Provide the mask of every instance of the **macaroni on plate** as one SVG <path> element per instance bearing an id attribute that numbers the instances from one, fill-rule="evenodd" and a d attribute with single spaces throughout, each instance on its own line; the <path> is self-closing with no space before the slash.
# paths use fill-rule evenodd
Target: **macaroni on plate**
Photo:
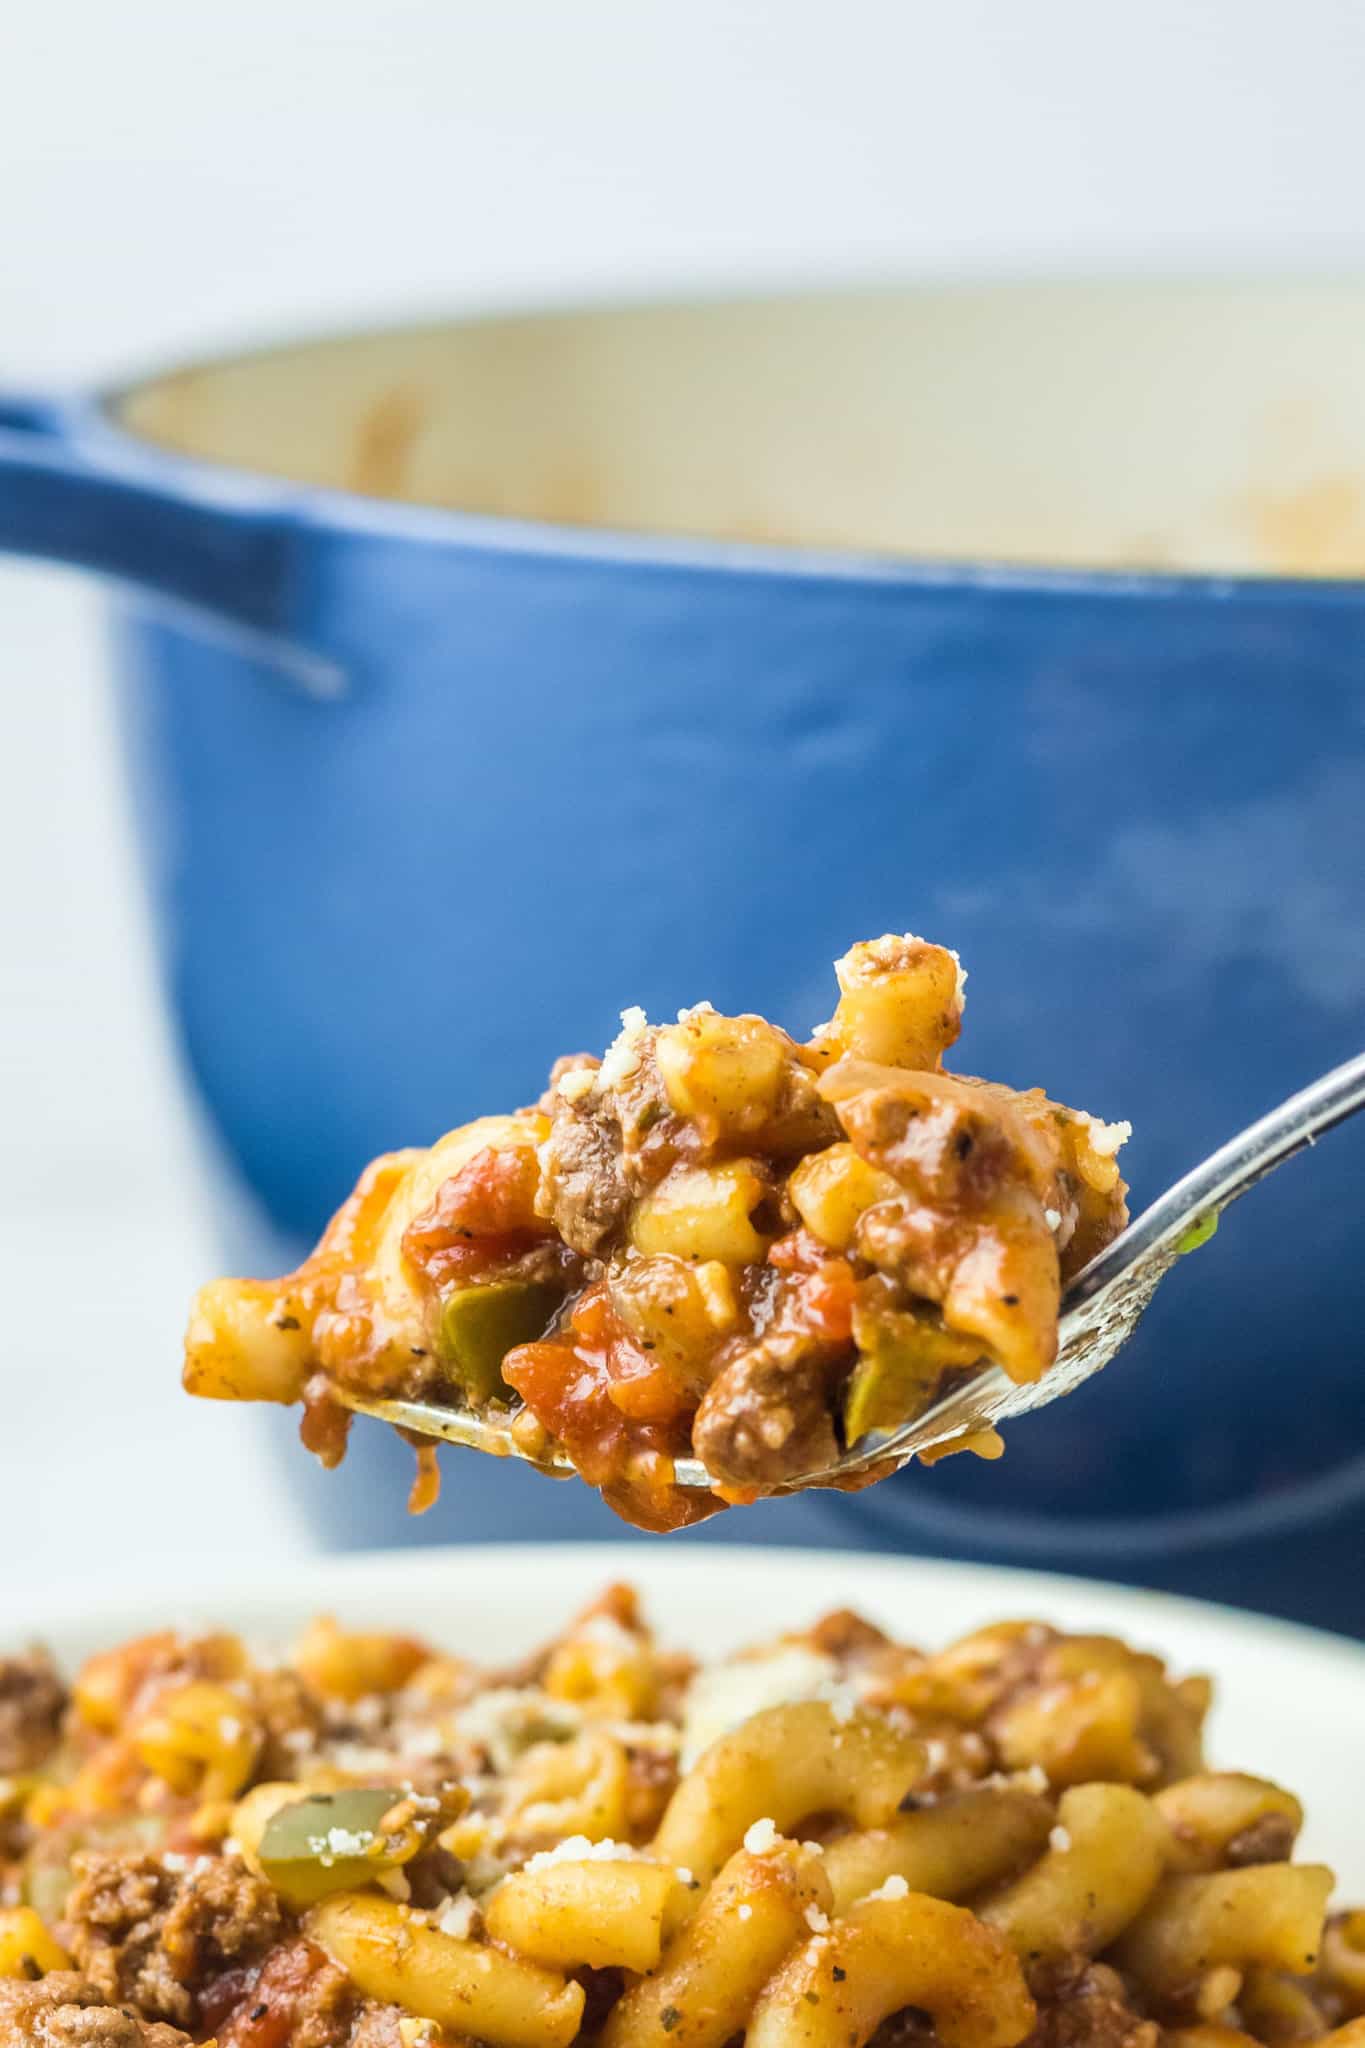
<path id="1" fill-rule="evenodd" d="M 908 935 L 856 944 L 836 965 L 840 994 L 832 1019 L 803 1044 L 758 1016 L 721 1016 L 704 1003 L 657 1027 L 630 1009 L 605 1056 L 561 1059 L 536 1107 L 476 1120 L 423 1149 L 390 1153 L 371 1164 L 302 1267 L 279 1281 L 220 1280 L 200 1292 L 187 1334 L 185 1386 L 209 1398 L 303 1402 L 303 1441 L 329 1465 L 341 1460 L 352 1415 L 337 1394 L 499 1410 L 532 1458 L 558 1448 L 627 1520 L 663 1530 L 810 1480 L 852 1444 L 925 1411 L 951 1385 L 991 1364 L 1020 1382 L 1039 1379 L 1057 1355 L 1060 1289 L 1127 1220 L 1116 1154 L 1128 1130 L 1061 1107 L 1043 1095 L 945 1072 L 942 1059 L 960 1033 L 964 978 L 954 953 Z M 695 1454 L 714 1483 L 708 1491 L 676 1484 L 674 1459 Z M 435 1498 L 435 1452 L 426 1453 L 413 1505 Z"/>
<path id="2" fill-rule="evenodd" d="M 1206 1763 L 1200 1738 L 1210 1687 L 1115 1639 L 1017 1621 L 986 1628 L 934 1654 L 900 1645 L 849 1611 L 710 1667 L 658 1646 L 629 1589 L 616 1586 L 517 1668 L 494 1670 L 405 1634 L 353 1633 L 319 1618 L 283 1658 L 226 1633 L 154 1633 L 91 1658 L 68 1685 L 39 1649 L 0 1660 L 0 2048 L 459 2048 L 482 2041 L 496 2048 L 865 2048 L 1249 2048 L 1305 2041 L 1355 2048 L 1365 2039 L 1365 1914 L 1329 1911 L 1330 1872 L 1293 1859 L 1300 1805 L 1279 1785 Z"/>

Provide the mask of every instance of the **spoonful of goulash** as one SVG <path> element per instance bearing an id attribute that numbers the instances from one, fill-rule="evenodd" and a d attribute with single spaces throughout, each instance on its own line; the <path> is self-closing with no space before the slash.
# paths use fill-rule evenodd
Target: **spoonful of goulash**
<path id="1" fill-rule="evenodd" d="M 606 1056 L 561 1059 L 536 1107 L 476 1120 L 423 1149 L 376 1159 L 301 1268 L 277 1282 L 221 1280 L 201 1291 L 188 1329 L 185 1386 L 206 1397 L 303 1403 L 302 1440 L 329 1465 L 341 1461 L 353 1411 L 379 1414 L 419 1438 L 464 1442 L 580 1474 L 628 1519 L 655 1530 L 682 1526 L 728 1505 L 809 1484 L 865 1485 L 905 1455 L 882 1441 L 994 1371 L 1009 1387 L 1038 1387 L 1057 1358 L 1061 1288 L 1120 1232 L 1127 1215 L 1116 1155 L 1127 1132 L 1043 1096 L 944 1072 L 943 1056 L 959 1035 L 964 977 L 953 952 L 907 935 L 857 944 L 837 965 L 840 995 L 832 1020 L 804 1044 L 757 1016 L 722 1017 L 704 1003 L 659 1027 L 629 1009 Z M 997 1449 L 981 1408 L 938 1432 Z M 434 1451 L 424 1451 L 415 1506 L 436 1497 Z"/>

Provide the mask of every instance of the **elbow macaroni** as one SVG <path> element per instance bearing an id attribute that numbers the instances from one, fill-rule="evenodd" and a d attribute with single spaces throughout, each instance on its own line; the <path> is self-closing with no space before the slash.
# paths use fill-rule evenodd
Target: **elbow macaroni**
<path id="1" fill-rule="evenodd" d="M 676 1875 L 655 1862 L 611 1861 L 564 1861 L 542 1868 L 529 1867 L 505 1877 L 489 1897 L 483 1916 L 491 1938 L 538 1963 L 562 1969 L 619 1967 L 642 1975 L 658 1967 L 662 1952 L 665 1908 L 678 1883 Z"/>
<path id="2" fill-rule="evenodd" d="M 1006 2048 L 1096 2040 L 1165 2048 L 1281 2048 L 1299 2040 L 1365 2048 L 1365 1913 L 1326 1914 L 1331 1874 L 1291 1858 L 1303 1813 L 1292 1795 L 1263 1778 L 1205 1769 L 1199 1731 L 1208 1688 L 1111 1639 L 1001 1624 L 926 1658 L 844 1614 L 768 1649 L 772 1671 L 823 1696 L 790 1699 L 725 1725 L 683 1771 L 678 1758 L 729 1682 L 715 1672 L 690 1715 L 691 1667 L 659 1650 L 626 1589 L 615 1589 L 511 1680 L 406 1636 L 314 1624 L 284 1667 L 259 1666 L 235 1637 L 154 1635 L 86 1665 L 52 1762 L 6 1787 L 0 1810 L 0 2029 L 92 1975 L 135 2017 L 142 1984 L 174 1982 L 223 2043 L 249 2043 L 276 1990 L 330 1972 L 326 1997 L 359 2039 L 435 2048 L 729 2048 L 863 2048 L 900 2014 L 944 2048 Z M 243 1967 L 226 1955 L 253 1912 L 263 1913 L 265 1951 Z M 85 1841 L 105 1844 L 97 1904 L 86 1905 Z M 724 1045 L 703 1033 L 713 1100 L 724 1102 Z M 113 1899 L 134 1902 L 123 1976 Z M 4 1860 L 17 1821 L 22 1865 Z M 152 1950 L 178 1941 L 159 1975 Z"/>
<path id="3" fill-rule="evenodd" d="M 762 1712 L 714 1744 L 680 1786 L 661 1824 L 657 1846 L 659 1856 L 683 1864 L 708 1881 L 755 1823 L 767 1817 L 784 1833 L 813 1813 L 841 1813 L 860 1826 L 876 1826 L 890 1819 L 924 1770 L 924 1745 L 880 1716 L 862 1710 L 842 1716 L 823 1701 L 807 1701 Z"/>
<path id="4" fill-rule="evenodd" d="M 764 1990 L 746 2034 L 746 2048 L 863 2048 L 883 2021 L 910 2006 L 928 2013 L 943 2048 L 1014 2048 L 1032 2029 L 1036 2011 L 1017 1961 L 1000 1939 L 968 1910 L 926 1895 L 907 1892 L 904 1896 L 870 1896 L 801 1946 Z"/>

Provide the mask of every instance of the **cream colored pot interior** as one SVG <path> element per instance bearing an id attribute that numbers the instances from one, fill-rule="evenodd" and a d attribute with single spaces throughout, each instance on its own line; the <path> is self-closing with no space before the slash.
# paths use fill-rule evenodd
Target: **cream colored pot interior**
<path id="1" fill-rule="evenodd" d="M 504 317 L 321 342 L 188 369 L 139 388 L 119 402 L 120 416 L 136 433 L 198 458 L 379 497 L 569 525 L 980 561 L 1337 575 L 1365 572 L 1365 286 L 1302 284 L 944 288 Z"/>

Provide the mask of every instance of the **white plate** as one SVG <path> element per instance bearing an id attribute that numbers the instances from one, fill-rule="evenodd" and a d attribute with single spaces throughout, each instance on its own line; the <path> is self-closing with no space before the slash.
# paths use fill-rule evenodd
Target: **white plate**
<path id="1" fill-rule="evenodd" d="M 628 1579 L 641 1589 L 661 1636 L 696 1650 L 718 1652 L 809 1621 L 831 1606 L 854 1605 L 897 1635 L 930 1648 L 987 1621 L 1018 1615 L 1119 1634 L 1166 1657 L 1177 1672 L 1208 1671 L 1219 1687 L 1208 1747 L 1214 1763 L 1270 1775 L 1299 1793 L 1309 1810 L 1301 1854 L 1334 1864 L 1345 1897 L 1365 1897 L 1365 1648 L 1326 1634 L 1169 1596 L 1079 1580 L 920 1559 L 714 1546 L 689 1550 L 658 1542 L 618 1545 L 482 1546 L 310 1559 L 240 1569 L 231 1579 L 168 1573 L 131 1589 L 86 1583 L 33 1590 L 10 1579 L 0 1596 L 0 1645 L 42 1636 L 65 1662 L 156 1626 L 222 1623 L 264 1642 L 284 1642 L 312 1612 L 329 1611 L 351 1624 L 414 1629 L 480 1660 L 503 1661 L 555 1632 L 574 1608 L 610 1579 Z"/>

